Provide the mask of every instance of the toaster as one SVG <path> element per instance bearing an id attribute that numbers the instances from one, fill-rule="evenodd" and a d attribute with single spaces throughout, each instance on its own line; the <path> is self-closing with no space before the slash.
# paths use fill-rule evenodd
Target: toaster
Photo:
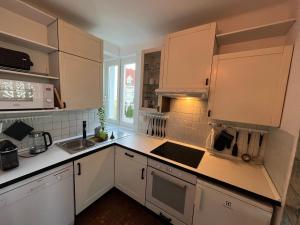
<path id="1" fill-rule="evenodd" d="M 11 141 L 7 140 L 4 140 L 0 141 L 0 166 L 1 170 L 5 171 L 19 166 L 18 154 L 18 150 L 17 146 L 12 143 Z"/>

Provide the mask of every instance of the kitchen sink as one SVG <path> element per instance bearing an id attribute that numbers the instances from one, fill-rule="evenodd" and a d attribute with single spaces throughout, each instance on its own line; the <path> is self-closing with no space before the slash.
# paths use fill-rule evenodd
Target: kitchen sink
<path id="1" fill-rule="evenodd" d="M 108 137 L 110 137 L 106 140 L 101 141 L 93 135 L 89 136 L 84 140 L 82 137 L 57 143 L 56 145 L 67 152 L 71 154 L 74 154 L 87 149 L 94 146 L 99 146 L 104 144 L 107 143 L 113 142 L 114 140 L 128 136 L 129 134 L 125 132 L 116 130 L 112 130 L 108 132 Z M 113 133 L 113 138 L 111 138 L 112 136 L 112 131 Z"/>
<path id="2" fill-rule="evenodd" d="M 58 146 L 68 152 L 72 154 L 77 152 L 80 151 L 85 150 L 95 145 L 95 143 L 94 142 L 89 140 L 85 140 L 81 138 L 77 138 L 79 139 L 75 139 L 63 142 L 58 143 L 57 146 Z"/>

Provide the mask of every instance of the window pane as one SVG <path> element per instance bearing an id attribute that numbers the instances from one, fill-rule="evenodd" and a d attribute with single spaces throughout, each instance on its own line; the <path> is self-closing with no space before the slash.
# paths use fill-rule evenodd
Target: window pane
<path id="1" fill-rule="evenodd" d="M 107 84 L 106 91 L 107 89 L 106 104 L 106 114 L 108 119 L 113 120 L 117 120 L 118 118 L 118 72 L 119 70 L 118 65 L 109 65 L 108 68 L 107 81 L 106 86 Z"/>
<path id="2" fill-rule="evenodd" d="M 122 122 L 128 123 L 132 124 L 134 120 L 133 121 L 134 113 L 134 102 L 135 82 L 135 78 L 136 64 L 134 63 L 130 63 L 128 64 L 124 64 L 123 67 L 123 78 L 122 76 L 123 84 L 123 98 L 121 114 Z"/>

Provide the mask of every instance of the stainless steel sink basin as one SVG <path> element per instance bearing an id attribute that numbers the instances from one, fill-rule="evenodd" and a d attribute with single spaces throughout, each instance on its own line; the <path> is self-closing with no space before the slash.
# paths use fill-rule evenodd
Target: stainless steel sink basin
<path id="1" fill-rule="evenodd" d="M 56 145 L 68 152 L 72 154 L 73 154 L 79 151 L 85 150 L 95 145 L 95 143 L 89 140 L 84 140 L 81 138 L 77 139 L 75 139 L 59 143 Z"/>

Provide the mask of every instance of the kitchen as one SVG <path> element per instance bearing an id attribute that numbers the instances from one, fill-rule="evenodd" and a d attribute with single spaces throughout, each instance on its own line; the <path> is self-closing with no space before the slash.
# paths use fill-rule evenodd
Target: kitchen
<path id="1" fill-rule="evenodd" d="M 207 1 L 203 4 L 193 0 L 187 3 L 166 1 L 161 2 L 131 1 L 122 4 L 95 0 L 86 5 L 83 1 L 33 0 L 0 0 L 0 49 L 0 139 L 0 225 L 75 224 L 189 224 L 197 225 L 243 224 L 300 224 L 299 213 L 299 128 L 300 123 L 298 102 L 300 78 L 298 74 L 300 1 L 294 0 L 258 1 L 240 4 L 233 0 L 222 3 Z"/>

